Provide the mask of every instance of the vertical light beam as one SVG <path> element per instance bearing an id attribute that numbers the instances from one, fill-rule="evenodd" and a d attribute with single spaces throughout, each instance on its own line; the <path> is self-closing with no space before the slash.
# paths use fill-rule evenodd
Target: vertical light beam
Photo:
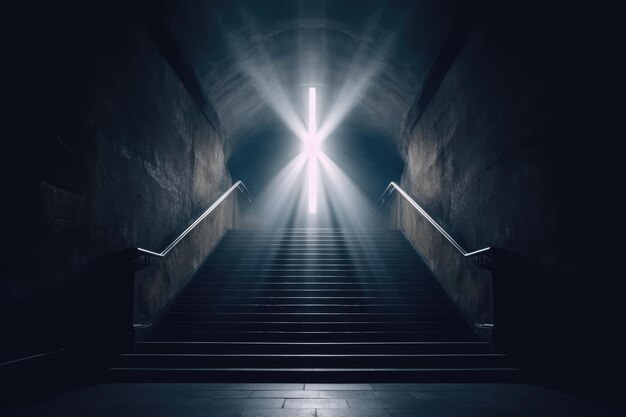
<path id="1" fill-rule="evenodd" d="M 316 118 L 316 89 L 310 86 L 309 91 L 308 126 L 307 145 L 308 163 L 308 181 L 309 213 L 316 213 L 317 205 L 317 197 L 318 155 L 317 131 Z"/>
<path id="2" fill-rule="evenodd" d="M 309 138 L 311 139 L 316 133 L 317 128 L 316 123 L 316 89 L 313 87 L 309 87 L 309 97 L 308 128 Z"/>

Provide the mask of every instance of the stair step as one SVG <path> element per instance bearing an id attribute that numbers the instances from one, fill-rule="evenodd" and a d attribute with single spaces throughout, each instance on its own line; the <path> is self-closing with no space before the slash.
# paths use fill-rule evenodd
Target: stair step
<path id="1" fill-rule="evenodd" d="M 280 296 L 258 297 L 234 297 L 228 296 L 220 297 L 180 296 L 176 301 L 177 304 L 209 304 L 213 306 L 224 304 L 251 305 L 293 305 L 297 304 L 310 305 L 351 305 L 355 304 L 362 305 L 411 305 L 414 303 L 419 303 L 423 305 L 447 305 L 452 304 L 450 300 L 440 296 L 436 297 L 358 297 L 320 296 L 316 297 Z"/>
<path id="2" fill-rule="evenodd" d="M 385 321 L 389 322 L 408 321 L 436 321 L 440 322 L 453 321 L 463 321 L 458 312 L 450 313 L 413 313 L 415 314 L 382 312 L 378 313 L 334 313 L 330 312 L 324 313 L 314 313 L 300 312 L 292 313 L 270 312 L 256 312 L 248 313 L 240 312 L 222 313 L 200 312 L 176 312 L 169 310 L 162 319 L 162 322 L 171 321 L 188 321 L 192 320 L 211 321 L 227 321 L 231 320 L 250 321 L 258 320 L 267 321 L 277 321 L 281 322 L 288 321 L 312 322 L 325 321 L 329 322 L 358 321 Z"/>
<path id="3" fill-rule="evenodd" d="M 348 234 L 364 234 L 368 235 L 381 234 L 393 234 L 402 236 L 402 233 L 398 229 L 378 228 L 351 228 L 317 227 L 300 227 L 278 228 L 264 228 L 239 229 L 230 229 L 228 232 L 229 235 L 244 234 L 291 234 L 304 233 L 308 234 L 321 233 Z"/>
<path id="4" fill-rule="evenodd" d="M 220 312 L 259 313 L 266 312 L 301 313 L 305 312 L 310 313 L 381 313 L 385 312 L 394 313 L 451 313 L 456 312 L 456 308 L 453 304 L 441 305 L 436 305 L 390 304 L 350 304 L 334 305 L 315 303 L 277 304 L 182 304 L 177 302 L 171 306 L 169 311 L 174 312 Z"/>
<path id="5" fill-rule="evenodd" d="M 120 355 L 108 374 L 111 381 L 155 382 L 160 381 L 211 382 L 215 381 L 286 382 L 403 382 L 471 382 L 520 381 L 521 374 L 506 355 L 492 353 L 488 343 L 480 341 L 424 261 L 399 231 L 380 229 L 300 229 L 229 230 L 185 288 L 134 352 Z"/>
<path id="6" fill-rule="evenodd" d="M 395 341 L 476 341 L 474 333 L 470 331 L 359 331 L 303 331 L 299 332 L 293 331 L 196 331 L 192 330 L 180 331 L 155 329 L 149 336 L 147 340 L 154 341 L 261 341 L 326 342 Z"/>
<path id="7" fill-rule="evenodd" d="M 439 284 L 426 278 L 426 275 L 411 277 L 401 277 L 395 280 L 387 277 L 383 280 L 377 277 L 355 276 L 348 276 L 340 274 L 330 275 L 301 274 L 293 275 L 282 275 L 274 278 L 281 278 L 274 280 L 268 280 L 266 276 L 260 276 L 252 273 L 248 275 L 241 275 L 235 280 L 231 278 L 216 279 L 210 275 L 206 275 L 203 280 L 199 280 L 198 273 L 192 282 L 190 282 L 188 288 L 208 286 L 226 285 L 243 286 L 247 289 L 249 284 L 254 285 L 263 285 L 269 288 L 276 287 L 292 286 L 295 288 L 301 288 L 308 286 L 314 289 L 324 286 L 332 288 L 336 286 L 350 288 L 379 289 L 377 288 L 399 290 L 405 288 L 409 289 L 434 288 L 442 288 Z"/>
<path id="8" fill-rule="evenodd" d="M 352 298 L 356 297 L 363 298 L 377 298 L 378 295 L 382 298 L 396 297 L 408 299 L 421 300 L 428 298 L 437 298 L 444 297 L 445 293 L 439 289 L 405 290 L 392 290 L 350 289 L 339 289 L 335 290 L 327 289 L 242 289 L 243 285 L 239 288 L 235 289 L 231 287 L 221 286 L 211 289 L 188 288 L 182 292 L 181 297 L 202 299 L 217 298 L 222 298 L 220 294 L 228 294 L 229 298 L 247 297 L 264 298 L 283 298 L 287 297 L 312 298 Z M 445 299 L 447 303 L 450 300 Z"/>
<path id="9" fill-rule="evenodd" d="M 341 265 L 321 264 L 317 265 L 309 264 L 290 264 L 288 265 L 264 265 L 252 267 L 230 265 L 218 266 L 203 268 L 199 273 L 224 273 L 236 275 L 242 271 L 253 271 L 254 275 L 273 274 L 292 273 L 303 274 L 321 272 L 327 273 L 334 272 L 342 275 L 349 274 L 361 273 L 365 276 L 383 274 L 399 276 L 413 275 L 428 272 L 427 268 L 408 267 L 396 266 L 391 268 L 379 267 L 366 268 L 361 265 Z"/>
<path id="10" fill-rule="evenodd" d="M 294 382 L 298 383 L 357 382 L 395 382 L 430 383 L 455 381 L 459 383 L 466 382 L 520 382 L 520 370 L 516 368 L 465 368 L 443 369 L 407 368 L 258 368 L 229 368 L 219 367 L 216 368 L 112 368 L 109 377 L 110 382 L 216 382 Z"/>
<path id="11" fill-rule="evenodd" d="M 226 261 L 246 257 L 250 259 L 260 259 L 260 256 L 252 256 L 262 253 L 267 253 L 272 255 L 272 259 L 313 259 L 317 258 L 324 259 L 375 260 L 398 260 L 403 261 L 408 260 L 422 262 L 424 261 L 414 252 L 408 249 L 400 251 L 395 250 L 379 251 L 366 251 L 354 250 L 351 248 L 344 248 L 339 252 L 325 251 L 320 252 L 309 249 L 296 251 L 286 253 L 285 251 L 265 250 L 262 248 L 253 247 L 247 248 L 251 251 L 256 253 L 249 254 L 247 252 L 237 252 L 236 248 L 226 249 L 222 247 L 218 247 L 211 254 L 220 254 L 219 258 L 215 255 L 213 260 L 222 260 Z M 287 247 L 282 249 L 288 249 Z"/>
<path id="12" fill-rule="evenodd" d="M 137 353 L 242 353 L 307 354 L 374 353 L 385 354 L 400 353 L 489 353 L 490 349 L 488 343 L 475 341 L 453 342 L 391 342 L 387 341 L 377 342 L 237 342 L 212 341 L 202 342 L 180 341 L 146 341 L 138 344 Z"/>
<path id="13" fill-rule="evenodd" d="M 301 257 L 306 257 L 314 255 L 334 255 L 339 257 L 352 256 L 365 256 L 373 254 L 378 257 L 384 258 L 391 257 L 398 257 L 415 260 L 419 259 L 411 249 L 403 245 L 385 245 L 384 249 L 376 250 L 369 246 L 354 247 L 343 245 L 315 243 L 308 244 L 289 245 L 271 244 L 263 244 L 259 246 L 251 244 L 250 246 L 238 245 L 233 245 L 221 247 L 213 252 L 214 254 L 225 255 L 234 255 L 237 253 L 244 256 L 257 256 L 261 254 L 265 254 L 269 257 L 273 258 L 283 256 L 291 256 L 298 255 Z"/>
<path id="14" fill-rule="evenodd" d="M 416 257 L 414 252 L 411 252 L 411 246 L 406 242 L 399 242 L 390 240 L 381 242 L 377 241 L 366 242 L 362 240 L 352 242 L 348 241 L 312 240 L 300 240 L 296 241 L 280 240 L 261 240 L 249 239 L 241 242 L 225 241 L 216 251 L 230 251 L 242 249 L 271 252 L 283 250 L 295 250 L 308 251 L 318 249 L 338 249 L 342 251 L 349 251 L 352 253 L 359 253 L 386 254 L 395 252 L 405 254 L 410 254 Z"/>
<path id="15" fill-rule="evenodd" d="M 359 268 L 368 262 L 364 260 L 356 263 L 353 259 L 337 259 L 333 260 L 323 259 L 301 259 L 277 260 L 270 257 L 266 257 L 262 260 L 247 259 L 245 256 L 240 258 L 226 261 L 213 262 L 211 266 L 202 268 L 203 271 L 209 271 L 223 269 L 231 270 L 232 269 L 238 270 L 244 268 L 252 270 L 265 269 L 289 269 L 305 267 L 311 269 L 354 269 Z M 371 263 L 376 265 L 376 268 L 366 268 L 376 270 L 397 270 L 407 269 L 420 271 L 427 270 L 427 267 L 418 261 L 378 260 Z"/>
<path id="16" fill-rule="evenodd" d="M 303 291 L 307 290 L 316 291 L 330 290 L 335 291 L 345 290 L 356 291 L 360 290 L 367 291 L 387 291 L 394 292 L 398 291 L 402 292 L 413 291 L 427 291 L 440 290 L 441 288 L 438 284 L 427 282 L 421 284 L 409 283 L 397 283 L 393 284 L 386 282 L 354 282 L 321 281 L 317 282 L 313 281 L 286 281 L 280 282 L 254 281 L 211 281 L 207 280 L 203 281 L 196 280 L 188 285 L 185 289 L 191 292 L 205 290 L 217 290 L 226 289 L 235 291 L 238 290 L 260 290 L 275 291 L 284 290 Z"/>
<path id="17" fill-rule="evenodd" d="M 197 330 L 222 331 L 247 331 L 251 330 L 268 331 L 285 331 L 289 332 L 324 331 L 402 331 L 408 329 L 416 331 L 433 330 L 446 331 L 451 330 L 456 331 L 467 330 L 467 325 L 461 321 L 453 322 L 333 322 L 298 322 L 226 321 L 166 321 L 160 323 L 157 328 L 160 332 L 170 330 L 176 331 Z"/>
<path id="18" fill-rule="evenodd" d="M 300 368 L 304 367 L 319 368 L 363 368 L 370 367 L 376 363 L 376 367 L 395 368 L 455 368 L 464 367 L 475 368 L 509 366 L 509 360 L 506 355 L 494 354 L 345 354 L 202 354 L 153 354 L 134 353 L 120 355 L 117 367 L 183 368 L 213 368 L 218 367 L 241 368 L 255 367 L 268 368 Z"/>
<path id="19" fill-rule="evenodd" d="M 315 262 L 338 263 L 360 263 L 362 262 L 371 264 L 381 262 L 391 262 L 413 263 L 423 265 L 423 262 L 412 254 L 403 255 L 392 253 L 386 255 L 358 254 L 353 253 L 347 254 L 319 253 L 295 254 L 282 254 L 278 256 L 272 256 L 266 257 L 259 255 L 256 256 L 243 253 L 238 255 L 232 254 L 213 258 L 212 264 L 229 263 L 236 263 L 244 260 L 263 263 L 270 262 L 279 262 L 283 263 L 294 262 Z"/>
<path id="20" fill-rule="evenodd" d="M 340 246 L 360 248 L 381 245 L 390 246 L 406 247 L 407 243 L 394 238 L 385 238 L 369 240 L 365 240 L 357 237 L 349 238 L 335 238 L 331 237 L 313 238 L 306 238 L 308 237 L 290 239 L 288 238 L 279 237 L 275 238 L 249 238 L 251 239 L 242 238 L 236 239 L 230 238 L 224 241 L 222 248 L 226 248 L 235 246 L 242 247 L 249 247 L 255 245 L 287 245 L 291 246 L 310 245 L 323 245 Z"/>
<path id="21" fill-rule="evenodd" d="M 349 272 L 341 274 L 331 271 L 308 272 L 299 274 L 295 274 L 292 272 L 283 272 L 275 271 L 272 273 L 262 273 L 252 274 L 242 271 L 242 273 L 211 273 L 211 274 L 199 272 L 195 278 L 197 282 L 212 282 L 230 280 L 235 283 L 259 282 L 263 280 L 268 281 L 274 280 L 278 282 L 282 281 L 289 282 L 296 280 L 309 281 L 315 281 L 321 283 L 342 281 L 348 283 L 357 283 L 361 280 L 369 281 L 372 280 L 377 280 L 389 283 L 408 284 L 417 284 L 428 283 L 426 274 L 414 275 L 389 275 L 381 273 L 377 274 L 351 273 Z"/>

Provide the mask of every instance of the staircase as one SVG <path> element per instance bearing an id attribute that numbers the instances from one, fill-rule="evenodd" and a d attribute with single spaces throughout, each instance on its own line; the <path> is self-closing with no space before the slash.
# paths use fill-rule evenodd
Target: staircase
<path id="1" fill-rule="evenodd" d="M 297 382 L 382 381 L 445 382 L 518 380 L 518 370 L 512 367 L 506 355 L 491 353 L 489 345 L 479 340 L 421 258 L 399 231 L 385 230 L 362 231 L 338 229 L 284 229 L 280 230 L 230 230 L 148 337 L 137 346 L 134 352 L 121 355 L 108 373 L 114 381 L 266 381 Z"/>

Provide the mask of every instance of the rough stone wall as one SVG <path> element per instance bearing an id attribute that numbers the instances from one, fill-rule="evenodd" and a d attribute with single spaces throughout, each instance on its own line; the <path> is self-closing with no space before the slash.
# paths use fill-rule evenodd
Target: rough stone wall
<path id="1" fill-rule="evenodd" d="M 160 251 L 232 184 L 225 163 L 223 140 L 207 121 L 172 68 L 158 50 L 145 27 L 126 9 L 72 5 L 70 10 L 39 11 L 29 26 L 14 28 L 22 42 L 13 56 L 15 121 L 11 126 L 12 142 L 7 153 L 11 155 L 13 171 L 7 194 L 13 196 L 2 208 L 10 222 L 3 231 L 3 269 L 1 284 L 5 325 L 3 357 L 19 356 L 53 347 L 84 343 L 80 339 L 110 337 L 103 329 L 128 307 L 132 292 L 119 250 L 137 246 Z M 137 273 L 135 320 L 149 322 L 165 305 L 233 221 L 233 201 L 227 200 L 164 261 Z"/>
<path id="2" fill-rule="evenodd" d="M 492 4 L 476 22 L 470 35 L 413 130 L 401 143 L 407 161 L 400 185 L 469 252 L 490 245 L 501 249 L 498 268 L 492 273 L 478 269 L 466 260 L 406 203 L 396 203 L 396 225 L 404 231 L 471 319 L 479 322 L 494 321 L 504 349 L 521 357 L 526 370 L 548 373 L 567 383 L 588 379 L 587 383 L 602 374 L 602 367 L 617 356 L 613 332 L 618 294 L 614 282 L 600 278 L 611 276 L 599 247 L 610 251 L 611 234 L 602 219 L 610 217 L 611 205 L 604 203 L 615 185 L 614 158 L 602 145 L 619 131 L 615 90 L 619 78 L 614 18 L 610 7 L 522 6 L 499 10 Z M 580 336 L 583 328 L 614 341 L 600 345 Z M 594 351 L 602 360 L 590 358 Z"/>
<path id="3" fill-rule="evenodd" d="M 550 126 L 558 123 L 554 111 L 559 108 L 558 97 L 545 95 L 535 75 L 539 65 L 533 57 L 522 54 L 512 44 L 516 39 L 501 39 L 507 34 L 483 21 L 477 25 L 414 129 L 406 146 L 407 162 L 401 185 L 468 251 L 490 246 L 502 247 L 547 263 L 571 270 L 573 265 L 565 259 L 557 260 L 559 244 L 556 240 L 560 202 L 554 191 L 570 186 L 565 179 L 576 171 L 571 147 L 561 146 L 568 135 L 564 132 L 549 132 Z M 475 267 L 463 257 L 406 203 L 400 205 L 403 227 L 468 315 L 478 322 L 493 322 L 490 274 Z"/>

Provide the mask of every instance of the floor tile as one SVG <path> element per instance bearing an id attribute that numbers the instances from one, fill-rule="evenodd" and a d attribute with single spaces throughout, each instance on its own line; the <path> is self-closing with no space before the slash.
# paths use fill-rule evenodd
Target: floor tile
<path id="1" fill-rule="evenodd" d="M 369 384 L 306 384 L 305 389 L 308 390 L 345 390 L 343 391 L 350 390 L 372 390 L 372 386 Z"/>
<path id="2" fill-rule="evenodd" d="M 379 391 L 380 390 L 419 390 L 421 385 L 426 385 L 428 384 L 405 383 L 371 383 L 372 389 Z"/>
<path id="3" fill-rule="evenodd" d="M 397 408 L 395 409 L 404 408 L 425 409 L 440 408 L 450 408 L 454 406 L 445 400 L 425 400 L 396 398 L 364 398 L 362 399 L 348 399 L 346 400 L 351 408 Z"/>
<path id="4" fill-rule="evenodd" d="M 396 399 L 400 398 L 409 399 L 413 399 L 417 398 L 409 391 L 397 390 L 392 390 L 390 391 L 374 391 L 376 395 L 375 398 Z"/>
<path id="5" fill-rule="evenodd" d="M 233 384 L 229 383 L 177 383 L 173 384 L 168 384 L 168 389 L 181 390 L 197 390 L 218 391 L 222 391 L 230 389 Z"/>
<path id="6" fill-rule="evenodd" d="M 315 409 L 246 409 L 241 413 L 240 417 L 315 417 Z"/>
<path id="7" fill-rule="evenodd" d="M 292 383 L 238 383 L 236 384 L 231 384 L 228 390 L 248 390 L 252 391 L 267 390 L 273 390 L 271 391 L 280 390 L 290 391 L 295 390 L 304 390 L 304 384 Z"/>
<path id="8" fill-rule="evenodd" d="M 212 400 L 211 398 L 194 398 L 188 399 L 175 398 L 163 396 L 164 397 L 139 397 L 127 399 L 128 405 L 134 407 L 144 406 L 145 407 L 176 407 L 199 408 L 207 406 Z"/>
<path id="9" fill-rule="evenodd" d="M 291 398 L 320 398 L 318 391 L 300 390 L 294 391 L 255 391 L 251 393 L 251 398 L 284 398 L 282 399 Z"/>
<path id="10" fill-rule="evenodd" d="M 348 408 L 348 405 L 345 399 L 286 399 L 284 407 L 287 408 Z"/>
<path id="11" fill-rule="evenodd" d="M 157 410 L 157 414 L 153 417 L 238 417 L 241 415 L 242 409 L 233 409 L 229 408 L 217 409 L 206 408 L 200 409 L 176 408 L 171 408 L 167 409 L 163 409 Z M 118 417 L 116 416 L 109 416 L 112 417 Z"/>
<path id="12" fill-rule="evenodd" d="M 229 391 L 203 391 L 204 394 L 210 397 L 215 398 L 247 398 L 252 395 L 253 391 L 237 390 L 231 390 Z M 188 390 L 187 394 L 190 393 Z"/>
<path id="13" fill-rule="evenodd" d="M 10 411 L 0 410 L 1 417 L 236 417 L 314 417 L 361 417 L 552 417 L 556 416 L 579 417 L 622 417 L 618 411 L 555 391 L 527 384 L 305 384 L 211 384 L 174 384 L 166 383 L 136 384 L 102 384 L 79 389 L 37 404 Z"/>
<path id="14" fill-rule="evenodd" d="M 390 414 L 386 410 L 382 409 L 317 409 L 317 417 L 390 417 Z"/>
<path id="15" fill-rule="evenodd" d="M 313 392 L 318 392 L 320 398 L 377 398 L 377 392 L 372 390 L 364 391 L 359 390 L 353 391 L 348 391 L 343 390 L 339 391 L 310 391 Z"/>
<path id="16" fill-rule="evenodd" d="M 208 408 L 214 409 L 225 408 L 237 408 L 241 409 L 260 408 L 282 408 L 285 401 L 284 399 L 257 399 L 247 398 L 245 399 L 214 399 L 208 404 Z"/>
<path id="17" fill-rule="evenodd" d="M 59 410 L 61 409 L 51 410 L 47 408 L 26 407 L 28 408 L 13 409 L 11 410 L 4 410 L 0 409 L 0 414 L 4 417 L 38 417 L 42 416 L 51 417 L 88 417 L 88 410 Z"/>
<path id="18" fill-rule="evenodd" d="M 63 398 L 54 399 L 49 402 L 49 406 L 56 409 L 80 409 L 107 408 L 128 406 L 132 406 L 128 398 L 122 398 L 106 396 L 99 396 L 91 398 L 72 398 L 70 395 Z"/>
<path id="19" fill-rule="evenodd" d="M 420 392 L 412 391 L 394 391 L 397 392 L 406 392 L 412 396 L 413 398 L 420 399 L 426 399 L 424 400 L 433 399 L 447 399 L 451 397 L 445 395 L 440 392 L 436 391 L 418 391 Z M 391 391 L 386 391 L 389 392 Z"/>
<path id="20" fill-rule="evenodd" d="M 227 390 L 223 391 L 213 390 L 167 390 L 157 393 L 151 393 L 150 397 L 172 398 L 179 399 L 207 399 L 207 401 L 214 398 L 248 398 L 252 393 L 252 391 L 238 390 Z M 131 396 L 134 397 L 140 396 L 138 397 L 146 396 L 145 392 L 140 394 Z"/>
<path id="21" fill-rule="evenodd" d="M 428 410 L 427 414 L 423 410 L 407 409 L 387 409 L 387 412 L 393 417 L 417 417 L 421 416 L 428 417 L 482 417 L 481 415 L 469 414 L 465 412 L 454 409 L 434 410 Z"/>
<path id="22" fill-rule="evenodd" d="M 112 416 L 119 417 L 160 417 L 158 409 L 151 407 L 118 407 L 120 408 L 98 409 L 90 409 L 85 415 L 85 417 L 108 417 Z M 40 415 L 43 417 L 56 416 L 61 417 L 54 412 L 53 413 Z"/>

